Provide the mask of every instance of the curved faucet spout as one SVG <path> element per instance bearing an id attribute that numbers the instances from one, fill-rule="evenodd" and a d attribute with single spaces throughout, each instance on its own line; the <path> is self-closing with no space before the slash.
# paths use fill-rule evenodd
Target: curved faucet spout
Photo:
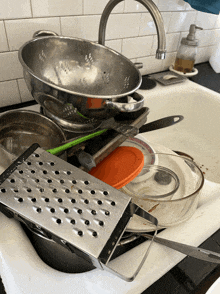
<path id="1" fill-rule="evenodd" d="M 156 58 L 161 59 L 165 59 L 166 51 L 166 38 L 164 26 L 163 19 L 160 12 L 157 7 L 152 0 L 134 0 L 144 5 L 151 15 L 154 21 L 156 27 L 158 38 L 158 47 L 156 53 Z M 102 14 L 99 27 L 99 38 L 98 40 L 99 44 L 105 45 L 105 39 L 106 27 L 109 16 L 111 12 L 116 5 L 125 0 L 110 0 L 106 6 Z"/>

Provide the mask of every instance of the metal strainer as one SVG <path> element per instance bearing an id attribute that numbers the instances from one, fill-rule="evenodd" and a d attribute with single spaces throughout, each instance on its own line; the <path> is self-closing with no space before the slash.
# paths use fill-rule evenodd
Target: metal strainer
<path id="1" fill-rule="evenodd" d="M 138 206 L 131 203 L 131 198 L 92 176 L 40 148 L 38 144 L 33 144 L 30 148 L 25 151 L 19 158 L 0 175 L 0 210 L 9 217 L 13 217 L 26 224 L 29 228 L 38 232 L 62 245 L 99 268 L 111 271 L 127 281 L 132 281 L 139 271 L 148 254 L 150 247 L 147 250 L 140 265 L 132 277 L 127 277 L 110 268 L 108 264 L 113 253 L 125 230 L 127 225 L 133 214 L 141 216 L 151 223 L 155 224 L 155 235 L 157 227 L 157 219 L 153 217 Z"/>

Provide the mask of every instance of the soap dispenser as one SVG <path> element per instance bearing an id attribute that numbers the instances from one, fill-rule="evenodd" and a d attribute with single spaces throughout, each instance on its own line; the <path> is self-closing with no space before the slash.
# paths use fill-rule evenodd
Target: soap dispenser
<path id="1" fill-rule="evenodd" d="M 190 25 L 189 33 L 186 38 L 182 38 L 181 43 L 181 44 L 177 53 L 177 54 L 174 66 L 174 70 L 179 71 L 184 73 L 188 73 L 192 72 L 196 57 L 198 44 L 198 41 L 195 36 L 196 30 L 198 29 L 202 30 L 202 28 L 195 25 L 196 24 L 191 24 L 193 25 Z"/>

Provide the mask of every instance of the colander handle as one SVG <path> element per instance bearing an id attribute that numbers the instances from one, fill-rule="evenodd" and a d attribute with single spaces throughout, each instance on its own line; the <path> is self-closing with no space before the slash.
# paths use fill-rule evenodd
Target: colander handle
<path id="1" fill-rule="evenodd" d="M 120 272 L 117 267 L 125 269 L 127 268 L 128 261 L 127 259 L 124 263 L 120 258 L 117 262 L 117 258 L 110 262 L 106 265 L 102 263 L 103 269 L 104 269 L 110 272 L 115 275 L 119 276 L 122 279 L 128 282 L 129 282 L 133 281 L 135 277 L 136 277 L 143 265 L 148 255 L 153 242 L 156 235 L 157 234 L 158 220 L 153 216 L 139 206 L 131 202 L 130 207 L 130 211 L 132 216 L 135 214 L 143 218 L 148 221 L 154 225 L 155 225 L 155 230 L 151 242 L 146 251 L 141 258 L 142 258 L 139 264 L 135 270 L 132 275 L 129 276 L 124 274 L 124 272 Z"/>
<path id="2" fill-rule="evenodd" d="M 38 30 L 40 31 L 36 31 L 33 35 L 33 38 L 41 37 L 46 36 L 57 36 L 59 35 L 55 32 L 47 30 Z"/>
<path id="3" fill-rule="evenodd" d="M 105 103 L 105 107 L 113 109 L 112 108 L 119 110 L 121 112 L 134 112 L 139 110 L 143 108 L 144 104 L 144 97 L 138 93 L 136 92 L 135 92 L 130 95 L 128 95 L 138 102 L 123 103 L 112 101 L 107 100 Z"/>

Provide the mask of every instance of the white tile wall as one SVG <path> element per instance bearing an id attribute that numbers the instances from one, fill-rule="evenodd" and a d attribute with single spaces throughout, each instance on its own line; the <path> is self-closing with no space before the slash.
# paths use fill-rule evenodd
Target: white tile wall
<path id="1" fill-rule="evenodd" d="M 32 5 L 33 17 L 53 16 L 70 15 L 81 15 L 83 11 L 83 0 L 61 0 L 63 1 L 57 0 L 31 0 Z"/>
<path id="2" fill-rule="evenodd" d="M 34 32 L 42 29 L 51 30 L 63 35 L 87 39 L 98 42 L 98 31 L 101 14 L 109 0 L 1 0 L 0 19 L 0 107 L 17 103 L 28 101 L 33 99 L 26 86 L 23 76 L 23 71 L 18 59 L 18 50 L 25 42 L 31 39 Z M 196 62 L 198 63 L 208 61 L 216 44 L 220 42 L 220 16 L 199 12 L 191 8 L 191 6 L 183 0 L 153 0 L 161 12 L 164 22 L 165 29 L 167 34 L 166 38 L 167 46 L 167 56 L 165 60 L 159 60 L 155 59 L 155 54 L 157 46 L 157 38 L 155 25 L 150 14 L 143 5 L 136 1 L 132 0 L 125 0 L 120 3 L 114 8 L 107 24 L 106 39 L 105 45 L 121 53 L 133 61 L 143 62 L 144 66 L 141 70 L 141 74 L 148 74 L 168 69 L 169 65 L 174 62 L 181 38 L 186 36 L 190 25 L 194 23 L 204 28 L 196 33 L 200 42 Z"/>

